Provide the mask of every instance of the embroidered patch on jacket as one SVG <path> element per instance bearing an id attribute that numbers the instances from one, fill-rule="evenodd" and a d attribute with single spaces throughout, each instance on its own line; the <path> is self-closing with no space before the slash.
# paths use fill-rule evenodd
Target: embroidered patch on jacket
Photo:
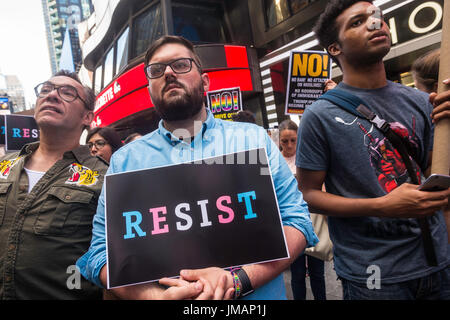
<path id="1" fill-rule="evenodd" d="M 94 171 L 89 168 L 88 168 L 77 163 L 72 163 L 69 168 L 69 170 L 72 174 L 70 178 L 64 183 L 69 184 L 73 184 L 81 186 L 91 186 L 96 184 L 97 183 L 99 174 L 98 171 Z"/>
<path id="2" fill-rule="evenodd" d="M 17 164 L 22 157 L 23 156 L 19 156 L 18 158 L 8 160 L 4 160 L 1 162 L 0 163 L 0 178 L 5 179 L 9 176 L 12 167 Z"/>

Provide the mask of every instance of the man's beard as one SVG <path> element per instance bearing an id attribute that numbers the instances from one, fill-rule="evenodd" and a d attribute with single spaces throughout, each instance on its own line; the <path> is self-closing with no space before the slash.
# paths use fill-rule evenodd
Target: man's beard
<path id="1" fill-rule="evenodd" d="M 193 88 L 192 92 L 189 92 L 184 85 L 175 80 L 173 81 L 167 82 L 162 91 L 162 98 L 164 95 L 165 88 L 170 84 L 174 83 L 180 86 L 184 91 L 184 93 L 171 99 L 157 98 L 151 97 L 156 111 L 161 118 L 162 119 L 168 121 L 176 121 L 189 119 L 199 113 L 203 106 L 204 90 L 201 80 L 198 87 Z"/>

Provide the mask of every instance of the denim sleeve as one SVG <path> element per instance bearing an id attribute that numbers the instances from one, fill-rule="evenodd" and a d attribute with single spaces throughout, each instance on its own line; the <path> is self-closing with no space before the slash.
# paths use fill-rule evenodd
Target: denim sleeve
<path id="1" fill-rule="evenodd" d="M 280 212 L 283 225 L 293 227 L 302 232 L 306 239 L 307 243 L 307 247 L 312 247 L 319 241 L 317 236 L 314 231 L 309 212 L 307 203 L 304 201 L 302 193 L 298 189 L 297 181 L 296 179 L 290 170 L 284 158 L 275 143 L 267 135 L 266 140 L 267 150 L 271 172 Z"/>
<path id="2" fill-rule="evenodd" d="M 93 220 L 93 226 L 91 243 L 87 252 L 77 260 L 76 264 L 79 269 L 81 274 L 88 280 L 102 288 L 104 287 L 99 278 L 101 269 L 106 263 L 106 244 L 105 221 L 105 203 L 104 198 L 105 186 L 104 184 L 98 201 L 97 210 Z M 112 162 L 106 174 L 112 173 Z"/>

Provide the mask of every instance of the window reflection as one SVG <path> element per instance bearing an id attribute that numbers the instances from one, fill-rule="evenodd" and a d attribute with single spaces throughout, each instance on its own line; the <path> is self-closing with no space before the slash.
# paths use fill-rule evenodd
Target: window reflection
<path id="1" fill-rule="evenodd" d="M 107 53 L 104 66 L 104 79 L 103 81 L 105 87 L 112 79 L 113 75 L 113 64 L 114 48 L 115 47 L 111 48 L 109 52 Z"/>
<path id="2" fill-rule="evenodd" d="M 290 12 L 289 12 L 287 0 L 268 0 L 270 1 L 266 1 L 266 10 L 269 28 L 276 25 L 290 16 Z"/>
<path id="3" fill-rule="evenodd" d="M 267 22 L 267 26 L 270 28 L 276 25 L 304 9 L 310 4 L 318 0 L 265 0 L 265 9 Z"/>
<path id="4" fill-rule="evenodd" d="M 293 14 L 295 14 L 297 13 L 306 7 L 307 7 L 310 2 L 314 2 L 313 1 L 307 0 L 290 0 L 291 9 Z"/>
<path id="5" fill-rule="evenodd" d="M 174 28 L 174 33 L 177 35 L 182 36 L 194 42 L 210 42 L 208 43 L 226 42 L 223 17 L 224 15 L 222 8 L 220 4 L 215 5 L 213 4 L 203 5 L 196 3 L 179 2 L 173 1 L 172 4 L 172 9 Z"/>
<path id="6" fill-rule="evenodd" d="M 101 93 L 100 92 L 102 88 L 102 84 L 101 82 L 102 76 L 102 65 L 99 65 L 95 71 L 95 81 L 94 88 L 95 94 Z"/>
<path id="7" fill-rule="evenodd" d="M 159 4 L 152 7 L 148 10 L 142 14 L 137 17 L 134 21 L 133 26 L 133 58 L 145 52 L 149 44 L 163 35 L 163 28 L 161 12 L 160 6 Z"/>
<path id="8" fill-rule="evenodd" d="M 129 28 L 127 27 L 126 29 L 119 38 L 117 43 L 117 47 L 116 68 L 116 74 L 120 72 L 122 68 L 126 66 L 128 61 L 128 39 Z"/>

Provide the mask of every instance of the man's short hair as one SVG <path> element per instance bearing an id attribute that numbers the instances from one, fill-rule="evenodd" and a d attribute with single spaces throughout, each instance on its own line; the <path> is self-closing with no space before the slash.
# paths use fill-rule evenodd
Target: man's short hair
<path id="1" fill-rule="evenodd" d="M 280 133 L 284 130 L 292 130 L 297 132 L 298 130 L 298 125 L 293 121 L 289 119 L 286 119 L 280 124 L 278 129 Z"/>
<path id="2" fill-rule="evenodd" d="M 93 90 L 87 86 L 84 85 L 81 81 L 76 73 L 66 70 L 60 70 L 53 75 L 53 77 L 59 76 L 63 76 L 68 77 L 76 81 L 82 85 L 85 94 L 85 98 L 82 100 L 85 100 L 86 104 L 85 105 L 86 109 L 93 111 L 95 107 L 95 104 L 96 96 Z"/>
<path id="3" fill-rule="evenodd" d="M 146 66 L 150 60 L 157 49 L 161 47 L 166 44 L 179 44 L 187 48 L 192 54 L 195 61 L 200 67 L 200 74 L 201 72 L 201 61 L 199 55 L 195 52 L 194 45 L 190 41 L 180 36 L 167 35 L 161 37 L 155 41 L 151 43 L 147 50 L 144 62 Z"/>
<path id="4" fill-rule="evenodd" d="M 361 2 L 366 2 L 373 3 L 372 0 L 363 1 L 359 0 L 332 0 L 328 2 L 326 7 L 324 11 L 319 17 L 313 29 L 314 32 L 318 40 L 320 45 L 328 51 L 328 47 L 332 44 L 336 42 L 338 43 L 339 26 L 337 26 L 336 21 L 337 17 L 344 11 L 356 3 Z"/>
<path id="5" fill-rule="evenodd" d="M 256 121 L 255 117 L 253 113 L 247 110 L 242 110 L 234 114 L 232 114 L 232 120 L 236 122 L 241 122 L 256 123 Z"/>

